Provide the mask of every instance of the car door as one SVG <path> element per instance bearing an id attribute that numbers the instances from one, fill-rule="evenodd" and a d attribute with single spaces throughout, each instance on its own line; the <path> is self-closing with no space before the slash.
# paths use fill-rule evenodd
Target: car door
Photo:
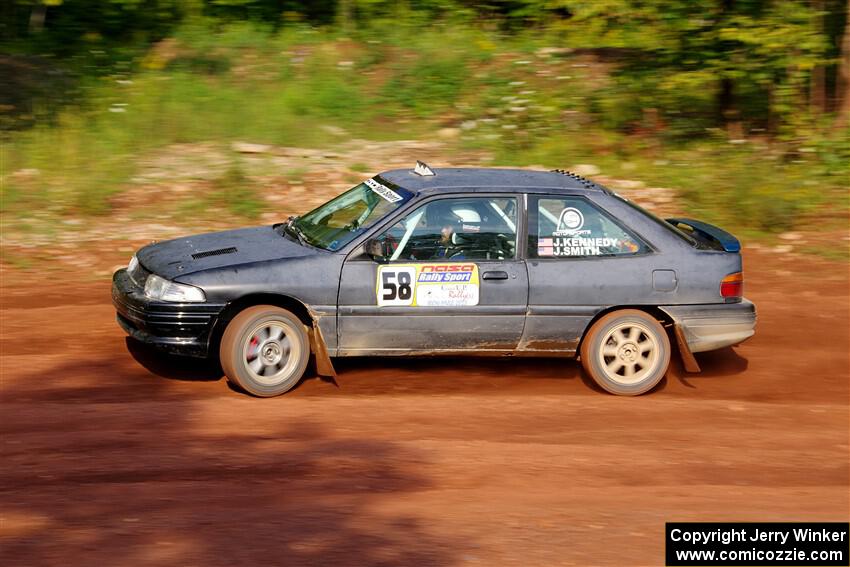
<path id="1" fill-rule="evenodd" d="M 522 234 L 521 202 L 516 195 L 495 194 L 489 195 L 469 194 L 433 198 L 404 214 L 375 237 L 386 250 L 386 257 L 376 259 L 362 252 L 352 254 L 343 264 L 339 296 L 338 323 L 339 355 L 398 354 L 468 351 L 501 352 L 515 349 L 522 335 L 528 294 L 528 279 L 524 261 L 518 257 L 518 235 Z"/>
<path id="2" fill-rule="evenodd" d="M 528 238 L 527 263 L 530 290 L 527 320 L 519 351 L 571 353 L 576 350 L 585 329 L 595 315 L 608 306 L 662 302 L 658 297 L 664 293 L 652 289 L 653 266 L 656 261 L 648 244 L 622 223 L 584 195 L 527 195 Z"/>

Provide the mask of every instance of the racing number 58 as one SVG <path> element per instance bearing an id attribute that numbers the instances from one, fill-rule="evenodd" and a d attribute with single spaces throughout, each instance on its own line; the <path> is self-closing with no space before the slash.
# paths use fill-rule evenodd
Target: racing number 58
<path id="1" fill-rule="evenodd" d="M 379 284 L 377 301 L 379 306 L 391 305 L 402 306 L 412 305 L 413 301 L 413 288 L 415 280 L 415 267 L 380 267 L 378 276 Z"/>
<path id="2" fill-rule="evenodd" d="M 382 299 L 386 301 L 391 301 L 396 299 L 403 300 L 407 300 L 412 297 L 411 280 L 410 276 L 406 271 L 399 272 L 383 271 L 382 276 L 383 288 L 385 292 Z M 392 281 L 397 278 L 398 285 Z"/>

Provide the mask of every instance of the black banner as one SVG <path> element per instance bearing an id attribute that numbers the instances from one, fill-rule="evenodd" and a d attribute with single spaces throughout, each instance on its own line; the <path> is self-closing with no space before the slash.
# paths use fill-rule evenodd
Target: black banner
<path id="1" fill-rule="evenodd" d="M 850 524 L 838 522 L 770 522 L 759 523 L 671 522 L 666 524 L 665 545 L 666 566 L 850 566 Z"/>

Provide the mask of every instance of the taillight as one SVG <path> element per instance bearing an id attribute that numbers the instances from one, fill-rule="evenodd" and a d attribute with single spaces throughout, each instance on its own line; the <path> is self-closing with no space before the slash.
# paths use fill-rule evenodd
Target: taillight
<path id="1" fill-rule="evenodd" d="M 721 280 L 720 291 L 721 296 L 725 298 L 739 298 L 743 296 L 743 289 L 744 281 L 742 272 L 736 272 L 726 276 Z"/>

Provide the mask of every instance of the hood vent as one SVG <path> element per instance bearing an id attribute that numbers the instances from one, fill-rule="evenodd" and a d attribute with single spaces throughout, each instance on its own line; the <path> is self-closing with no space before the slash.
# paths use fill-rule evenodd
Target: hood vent
<path id="1" fill-rule="evenodd" d="M 227 247 L 229 248 L 224 248 L 206 251 L 196 253 L 192 254 L 192 258 L 196 260 L 201 259 L 206 257 L 222 255 L 230 254 L 238 252 L 236 247 Z"/>

